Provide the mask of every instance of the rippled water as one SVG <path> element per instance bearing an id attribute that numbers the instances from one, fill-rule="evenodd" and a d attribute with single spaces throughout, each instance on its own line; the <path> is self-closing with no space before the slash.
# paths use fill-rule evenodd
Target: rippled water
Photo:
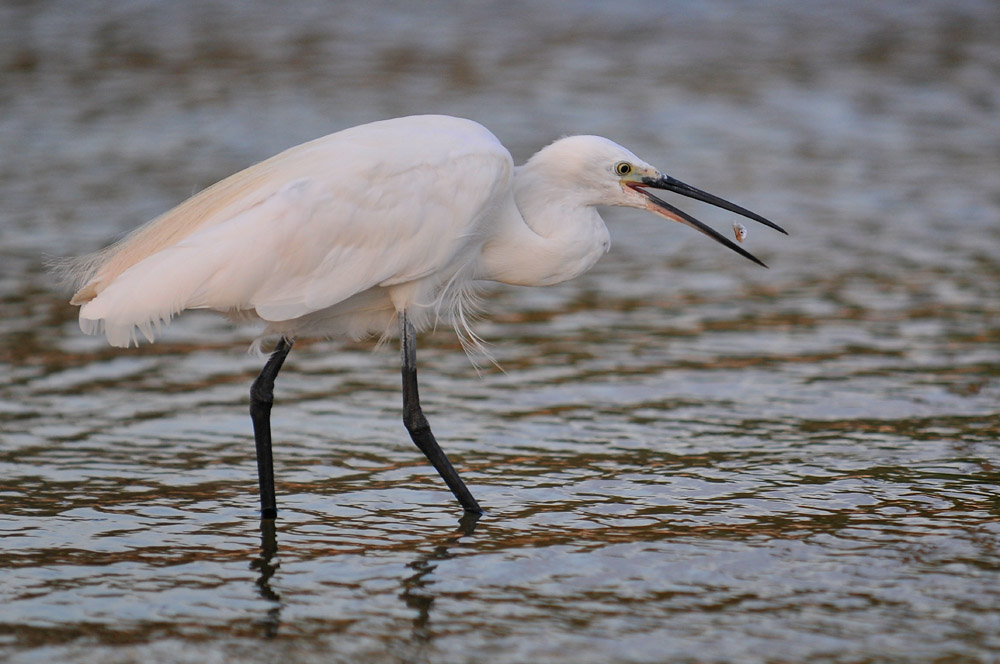
<path id="1" fill-rule="evenodd" d="M 778 2 L 751 8 L 736 2 L 406 4 L 377 1 L 349 6 L 179 2 L 10 3 L 0 8 L 0 512 L 0 658 L 13 662 L 327 662 L 993 661 L 1000 657 L 1000 503 L 997 498 L 1000 373 L 1000 12 L 993 2 Z M 488 514 L 468 522 L 400 426 L 397 354 L 340 342 L 299 343 L 278 380 L 273 418 L 280 515 L 273 529 L 259 523 L 247 390 L 262 361 L 243 352 L 254 333 L 208 315 L 184 314 L 156 345 L 121 352 L 80 334 L 66 296 L 44 273 L 40 256 L 89 252 L 227 174 L 299 141 L 368 120 L 420 111 L 475 117 L 494 130 L 520 160 L 562 133 L 607 134 L 677 177 L 757 210 L 791 230 L 790 238 L 753 226 L 746 245 L 773 267 L 765 271 L 685 228 L 635 212 L 608 210 L 613 252 L 581 280 L 546 289 L 491 288 L 480 330 L 504 369 L 476 375 L 450 331 L 421 338 L 422 397 L 435 431 Z M 727 213 L 684 201 L 681 206 L 723 231 L 734 220 Z"/>

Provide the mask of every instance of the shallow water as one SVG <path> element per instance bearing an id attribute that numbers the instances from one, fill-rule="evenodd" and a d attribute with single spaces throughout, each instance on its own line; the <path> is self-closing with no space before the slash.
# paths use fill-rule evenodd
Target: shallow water
<path id="1" fill-rule="evenodd" d="M 298 6 L 149 2 L 9 4 L 0 9 L 0 364 L 1 657 L 12 662 L 343 662 L 991 661 L 1000 657 L 1000 534 L 997 441 L 1000 430 L 1000 10 L 989 2 L 773 3 L 752 12 L 736 2 L 509 4 L 375 3 L 335 8 L 319 1 Z M 184 314 L 155 345 L 121 352 L 80 334 L 66 295 L 45 275 L 40 258 L 93 250 L 215 180 L 297 142 L 364 121 L 419 111 L 475 117 L 495 131 L 519 160 L 564 132 L 604 133 L 677 177 L 765 214 L 790 230 L 789 238 L 751 224 L 747 247 L 772 266 L 763 270 L 693 232 L 634 211 L 607 211 L 614 249 L 590 274 L 548 289 L 490 287 L 478 329 L 506 374 L 487 366 L 479 378 L 447 329 L 420 338 L 421 394 L 434 430 L 488 514 L 470 523 L 401 428 L 397 353 L 339 341 L 298 343 L 278 380 L 273 418 L 280 514 L 273 530 L 259 522 L 247 390 L 262 361 L 243 352 L 254 334 L 208 315 Z M 682 207 L 728 234 L 731 214 L 683 201 Z"/>

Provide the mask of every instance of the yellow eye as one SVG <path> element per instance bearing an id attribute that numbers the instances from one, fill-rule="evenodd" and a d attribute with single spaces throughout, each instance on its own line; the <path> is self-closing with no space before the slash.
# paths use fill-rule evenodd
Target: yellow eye
<path id="1" fill-rule="evenodd" d="M 619 162 L 615 167 L 616 173 L 621 176 L 628 175 L 632 170 L 632 166 L 627 162 Z"/>

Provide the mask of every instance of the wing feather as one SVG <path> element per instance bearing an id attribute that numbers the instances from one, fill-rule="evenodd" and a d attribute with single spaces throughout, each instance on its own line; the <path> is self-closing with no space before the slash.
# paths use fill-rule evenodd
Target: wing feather
<path id="1" fill-rule="evenodd" d="M 252 311 L 267 321 L 287 321 L 323 310 L 365 290 L 426 278 L 479 251 L 491 213 L 509 191 L 513 165 L 509 154 L 488 130 L 470 121 L 438 116 L 418 116 L 356 127 L 294 148 L 223 181 L 151 223 L 98 265 L 74 300 L 81 303 L 81 327 L 92 334 L 102 326 L 113 346 L 134 343 L 136 327 L 151 341 L 156 327 L 184 309 L 205 308 L 223 311 Z M 156 237 L 170 238 L 156 247 L 143 246 Z"/>

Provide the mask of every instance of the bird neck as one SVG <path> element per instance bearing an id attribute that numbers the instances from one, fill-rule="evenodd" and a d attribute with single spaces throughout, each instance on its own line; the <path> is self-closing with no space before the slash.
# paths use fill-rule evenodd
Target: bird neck
<path id="1" fill-rule="evenodd" d="M 607 251 L 610 245 L 609 232 L 595 207 L 570 191 L 555 191 L 532 182 L 526 185 L 515 182 L 514 196 L 508 200 L 498 218 L 498 222 L 483 248 L 476 278 L 516 285 L 533 286 L 551 285 L 577 277 L 592 267 Z"/>

